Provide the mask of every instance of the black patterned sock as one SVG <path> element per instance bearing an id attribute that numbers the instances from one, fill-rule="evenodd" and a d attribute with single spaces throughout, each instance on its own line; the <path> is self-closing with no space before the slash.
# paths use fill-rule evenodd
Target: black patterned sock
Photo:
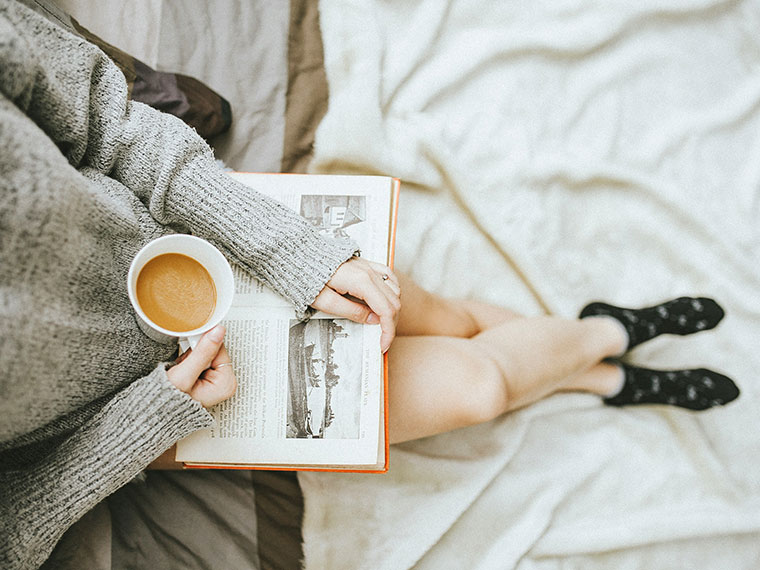
<path id="1" fill-rule="evenodd" d="M 620 363 L 624 376 L 623 386 L 618 394 L 604 399 L 605 404 L 615 406 L 643 404 L 666 404 L 696 410 L 702 410 L 719 405 L 723 405 L 737 398 L 740 392 L 738 388 L 730 378 L 711 370 L 701 368 L 688 370 L 651 370 Z"/>
<path id="2" fill-rule="evenodd" d="M 725 314 L 723 310 L 714 300 L 707 298 L 680 297 L 655 306 L 639 309 L 627 309 L 599 302 L 590 303 L 580 312 L 580 318 L 596 316 L 607 316 L 615 318 L 623 325 L 629 336 L 628 350 L 661 334 L 686 335 L 714 328 L 721 320 Z"/>

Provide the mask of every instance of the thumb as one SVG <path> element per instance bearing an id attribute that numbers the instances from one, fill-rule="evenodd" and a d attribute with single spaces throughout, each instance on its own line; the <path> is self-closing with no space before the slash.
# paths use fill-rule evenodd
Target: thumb
<path id="1" fill-rule="evenodd" d="M 225 333 L 225 329 L 222 325 L 218 325 L 202 336 L 195 348 L 189 351 L 187 357 L 174 367 L 175 371 L 174 375 L 175 381 L 175 385 L 181 390 L 187 392 L 191 389 L 202 373 L 210 367 L 213 360 L 218 354 L 224 338 Z"/>

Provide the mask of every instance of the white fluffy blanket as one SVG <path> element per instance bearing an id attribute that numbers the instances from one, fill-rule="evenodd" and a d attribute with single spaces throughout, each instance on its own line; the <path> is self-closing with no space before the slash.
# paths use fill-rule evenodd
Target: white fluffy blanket
<path id="1" fill-rule="evenodd" d="M 655 367 L 707 366 L 731 375 L 743 389 L 739 401 L 699 414 L 655 407 L 609 409 L 590 395 L 560 395 L 488 424 L 392 448 L 390 473 L 383 475 L 301 474 L 306 506 L 304 527 L 306 566 L 311 569 L 516 568 L 521 570 L 639 568 L 756 569 L 760 560 L 760 313 L 760 5 L 756 2 L 705 0 L 549 0 L 532 2 L 471 0 L 381 1 L 322 0 L 321 9 L 331 105 L 318 133 L 315 170 L 377 172 L 403 178 L 397 266 L 436 292 L 487 299 L 530 314 L 547 310 L 571 318 L 591 298 L 641 306 L 682 294 L 714 295 L 726 308 L 727 317 L 717 330 L 683 338 L 660 338 L 639 348 L 630 359 Z"/>

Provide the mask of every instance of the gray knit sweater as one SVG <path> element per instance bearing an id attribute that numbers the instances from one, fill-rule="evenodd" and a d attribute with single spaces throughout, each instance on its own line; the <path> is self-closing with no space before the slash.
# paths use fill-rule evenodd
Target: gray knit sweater
<path id="1" fill-rule="evenodd" d="M 0 397 L 0 568 L 34 568 L 44 561 L 65 529 L 103 498 L 120 487 L 177 440 L 213 421 L 202 406 L 169 384 L 164 365 L 176 347 L 153 343 L 137 327 L 126 291 L 126 275 L 131 258 L 146 242 L 169 232 L 190 232 L 214 243 L 233 261 L 251 272 L 304 310 L 335 270 L 353 251 L 351 244 L 324 240 L 291 211 L 233 182 L 215 167 L 213 156 L 204 142 L 178 119 L 127 100 L 125 78 L 98 49 L 11 0 L 0 0 Z"/>

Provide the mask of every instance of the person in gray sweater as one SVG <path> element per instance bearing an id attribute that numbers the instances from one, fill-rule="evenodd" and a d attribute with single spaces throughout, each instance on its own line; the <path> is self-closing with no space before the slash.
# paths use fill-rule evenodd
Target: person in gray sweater
<path id="1" fill-rule="evenodd" d="M 170 366 L 177 346 L 153 343 L 138 327 L 126 291 L 126 276 L 132 256 L 148 241 L 171 232 L 193 233 L 212 242 L 231 260 L 292 301 L 300 314 L 312 307 L 360 322 L 381 324 L 384 351 L 398 331 L 399 338 L 389 355 L 389 434 L 392 444 L 486 421 L 560 391 L 584 391 L 599 395 L 607 406 L 655 404 L 702 410 L 734 401 L 740 392 L 730 378 L 706 368 L 662 371 L 634 367 L 620 360 L 628 351 L 663 334 L 684 336 L 716 328 L 725 312 L 713 299 L 683 297 L 650 307 L 630 309 L 597 302 L 587 305 L 577 319 L 520 316 L 500 307 L 433 296 L 382 265 L 354 258 L 353 244 L 323 239 L 302 218 L 279 204 L 236 184 L 217 168 L 207 145 L 178 119 L 127 100 L 125 78 L 100 50 L 12 0 L 0 0 L 0 368 L 0 568 L 33 568 L 43 563 L 65 529 L 101 500 L 125 484 L 176 441 L 213 420 L 205 408 L 230 396 L 235 388 L 220 328 L 210 330 L 185 360 Z M 346 298 L 344 292 L 364 300 L 366 305 Z M 400 311 L 400 285 L 404 290 L 404 311 Z"/>
<path id="2" fill-rule="evenodd" d="M 127 99 L 125 77 L 99 49 L 12 0 L 0 0 L 0 383 L 0 568 L 34 568 L 43 563 L 64 531 L 93 506 L 127 482 L 182 437 L 213 422 L 204 406 L 223 400 L 235 389 L 230 367 L 218 369 L 206 391 L 198 391 L 199 376 L 225 359 L 222 328 L 209 331 L 190 357 L 170 368 L 177 346 L 154 343 L 138 327 L 127 294 L 126 277 L 131 259 L 145 243 L 168 233 L 191 233 L 212 242 L 232 261 L 290 300 L 303 315 L 309 306 L 359 321 L 382 324 L 384 350 L 392 340 L 399 297 L 388 291 L 381 278 L 391 269 L 356 258 L 352 243 L 324 239 L 293 211 L 236 183 L 219 170 L 205 141 L 178 119 Z M 346 292 L 365 300 L 368 307 L 340 296 Z"/>

